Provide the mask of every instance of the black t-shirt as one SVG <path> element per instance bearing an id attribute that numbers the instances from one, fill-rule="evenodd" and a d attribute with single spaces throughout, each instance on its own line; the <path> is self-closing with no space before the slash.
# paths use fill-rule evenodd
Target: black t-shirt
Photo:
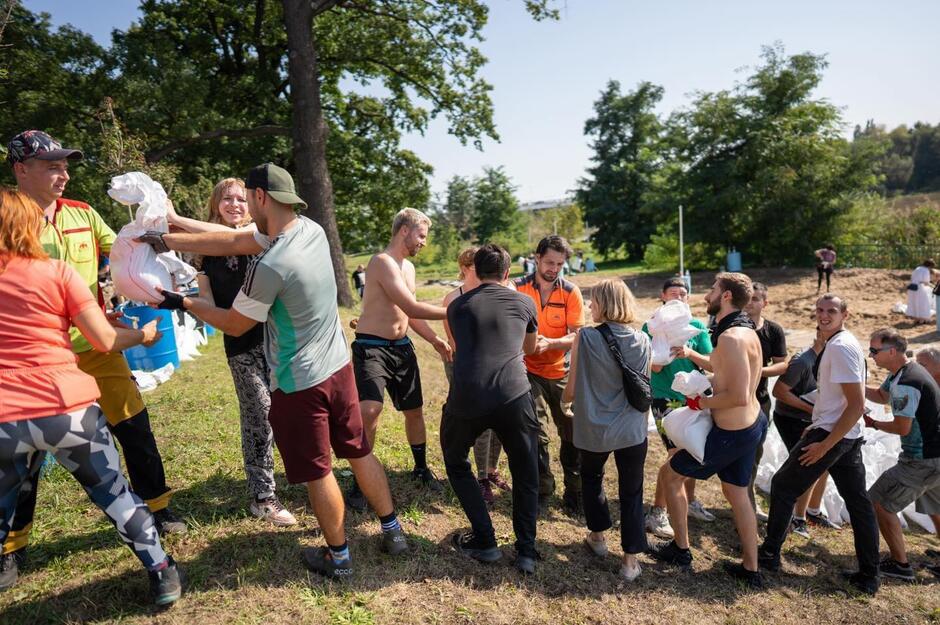
<path id="1" fill-rule="evenodd" d="M 784 374 L 780 376 L 779 380 L 788 386 L 793 394 L 800 397 L 817 389 L 817 383 L 813 371 L 813 367 L 817 358 L 817 353 L 810 347 L 791 359 Z M 812 417 L 811 413 L 800 410 L 777 400 L 774 410 L 775 414 L 800 420 L 810 422 Z"/>
<path id="2" fill-rule="evenodd" d="M 209 280 L 215 305 L 220 308 L 231 308 L 237 294 L 243 283 L 250 259 L 250 256 L 231 256 L 221 257 L 205 256 L 202 261 L 201 268 Z M 223 336 L 225 352 L 227 357 L 231 357 L 242 354 L 263 343 L 264 337 L 264 323 L 258 323 L 241 337 Z"/>
<path id="3" fill-rule="evenodd" d="M 364 287 L 365 281 L 365 272 L 355 271 L 352 275 L 355 289 L 358 289 Z"/>
<path id="4" fill-rule="evenodd" d="M 780 325 L 770 320 L 764 319 L 762 327 L 756 330 L 761 345 L 763 366 L 771 365 L 773 357 L 780 357 L 784 358 L 788 355 L 784 330 Z M 768 378 L 761 378 L 756 393 L 758 401 L 763 403 L 769 400 L 768 385 Z"/>
<path id="5" fill-rule="evenodd" d="M 534 303 L 531 298 L 498 284 L 486 283 L 456 298 L 447 309 L 448 323 L 455 341 L 454 377 L 447 403 L 447 412 L 457 417 L 481 417 L 529 392 L 530 388 L 523 359 L 522 345 L 526 334 L 536 332 L 538 324 Z"/>

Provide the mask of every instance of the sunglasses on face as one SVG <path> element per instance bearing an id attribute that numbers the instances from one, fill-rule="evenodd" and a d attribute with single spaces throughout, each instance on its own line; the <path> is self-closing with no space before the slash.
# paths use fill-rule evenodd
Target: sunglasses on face
<path id="1" fill-rule="evenodd" d="M 872 357 L 876 356 L 878 353 L 893 349 L 893 347 L 889 346 L 885 346 L 880 348 L 869 347 L 869 355 Z"/>

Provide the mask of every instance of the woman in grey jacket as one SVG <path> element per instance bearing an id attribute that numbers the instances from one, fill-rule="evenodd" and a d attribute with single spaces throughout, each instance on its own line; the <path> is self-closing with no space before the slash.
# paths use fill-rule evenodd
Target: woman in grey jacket
<path id="1" fill-rule="evenodd" d="M 612 525 L 606 496 L 603 489 L 604 465 L 612 452 L 617 466 L 621 512 L 621 544 L 623 551 L 621 574 L 627 581 L 634 581 L 642 572 L 636 556 L 647 549 L 644 527 L 643 494 L 644 464 L 646 456 L 648 415 L 630 405 L 625 392 L 621 370 L 598 328 L 586 327 L 581 330 L 572 348 L 570 375 L 562 398 L 566 401 L 578 400 L 574 403 L 574 444 L 581 452 L 583 506 L 589 532 L 584 542 L 597 556 L 606 556 L 608 551 L 604 534 Z M 615 339 L 625 362 L 637 371 L 650 373 L 651 350 L 648 336 L 626 325 L 634 321 L 636 308 L 634 297 L 622 280 L 607 279 L 592 288 L 591 312 L 595 323 L 605 323 Z"/>

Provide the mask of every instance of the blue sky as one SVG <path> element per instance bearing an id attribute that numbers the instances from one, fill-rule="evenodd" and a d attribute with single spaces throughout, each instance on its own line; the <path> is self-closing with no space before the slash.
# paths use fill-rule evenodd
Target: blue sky
<path id="1" fill-rule="evenodd" d="M 653 3 L 636 0 L 557 0 L 562 14 L 559 22 L 535 22 L 528 17 L 520 0 L 490 0 L 491 14 L 481 49 L 490 61 L 482 73 L 494 87 L 495 120 L 502 142 L 486 141 L 482 153 L 447 136 L 444 120 L 434 121 L 425 136 L 409 136 L 404 144 L 435 167 L 431 190 L 442 191 L 451 175 L 477 175 L 484 165 L 503 165 L 516 184 L 522 202 L 560 197 L 573 188 L 589 163 L 590 151 L 582 126 L 592 112 L 593 101 L 609 79 L 619 80 L 625 90 L 646 79 L 666 88 L 660 112 L 667 113 L 687 104 L 690 92 L 725 89 L 746 76 L 746 68 L 759 62 L 760 47 L 780 40 L 789 53 L 808 51 L 827 54 L 830 64 L 818 94 L 842 108 L 848 129 L 871 118 L 890 127 L 915 121 L 940 122 L 940 43 L 935 32 L 940 20 L 940 1 L 895 0 L 891 2 L 830 0 L 775 2 L 735 0 L 662 0 Z M 137 16 L 137 0 L 23 0 L 29 10 L 50 12 L 54 24 L 70 23 L 106 44 L 113 28 L 125 29 Z"/>

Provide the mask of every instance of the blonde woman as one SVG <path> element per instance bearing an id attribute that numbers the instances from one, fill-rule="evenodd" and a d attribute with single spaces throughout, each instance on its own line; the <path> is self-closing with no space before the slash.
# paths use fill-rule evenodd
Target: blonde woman
<path id="1" fill-rule="evenodd" d="M 240 409 L 243 458 L 250 498 L 249 509 L 252 515 L 278 526 L 290 526 L 296 524 L 296 518 L 280 504 L 275 492 L 273 444 L 273 436 L 268 417 L 270 407 L 269 372 L 263 349 L 264 323 L 259 323 L 239 337 L 223 335 L 225 353 L 233 378 Z M 183 217 L 170 210 L 168 216 L 169 224 L 190 232 L 202 232 L 212 229 L 208 224 L 216 224 L 230 228 L 253 227 L 248 211 L 245 185 L 241 179 L 227 178 L 215 185 L 207 203 L 208 223 Z M 230 308 L 244 280 L 251 258 L 247 256 L 206 256 L 197 262 L 201 271 L 197 279 L 201 297 L 221 308 Z"/>
<path id="2" fill-rule="evenodd" d="M 636 556 L 647 548 L 644 524 L 643 495 L 644 464 L 647 451 L 647 413 L 635 409 L 627 400 L 621 370 L 600 330 L 595 327 L 582 328 L 573 345 L 569 378 L 563 394 L 563 401 L 574 403 L 573 443 L 580 451 L 583 506 L 589 532 L 584 540 L 588 548 L 599 557 L 608 553 L 604 532 L 612 526 L 607 500 L 603 490 L 604 466 L 612 452 L 617 466 L 621 515 L 621 545 L 623 550 L 621 574 L 627 581 L 634 581 L 642 571 Z M 627 325 L 635 320 L 636 304 L 632 294 L 622 280 L 606 279 L 593 287 L 591 311 L 594 322 L 606 325 L 617 344 L 625 362 L 636 370 L 650 374 L 651 354 L 649 337 Z"/>
<path id="3" fill-rule="evenodd" d="M 486 430 L 477 439 L 473 447 L 474 458 L 477 470 L 477 477 L 484 500 L 489 506 L 495 502 L 494 486 L 505 491 L 510 491 L 511 487 L 500 475 L 497 468 L 499 457 L 502 447 L 499 439 L 492 430 Z M 462 282 L 461 286 L 448 293 L 443 300 L 442 306 L 446 308 L 452 302 L 463 294 L 480 286 L 481 282 L 476 275 L 474 264 L 474 256 L 479 247 L 471 246 L 461 251 L 458 257 L 459 276 Z M 444 361 L 445 374 L 450 385 L 453 379 L 453 362 Z M 456 353 L 456 346 L 448 324 L 445 318 L 444 327 L 452 350 Z"/>

